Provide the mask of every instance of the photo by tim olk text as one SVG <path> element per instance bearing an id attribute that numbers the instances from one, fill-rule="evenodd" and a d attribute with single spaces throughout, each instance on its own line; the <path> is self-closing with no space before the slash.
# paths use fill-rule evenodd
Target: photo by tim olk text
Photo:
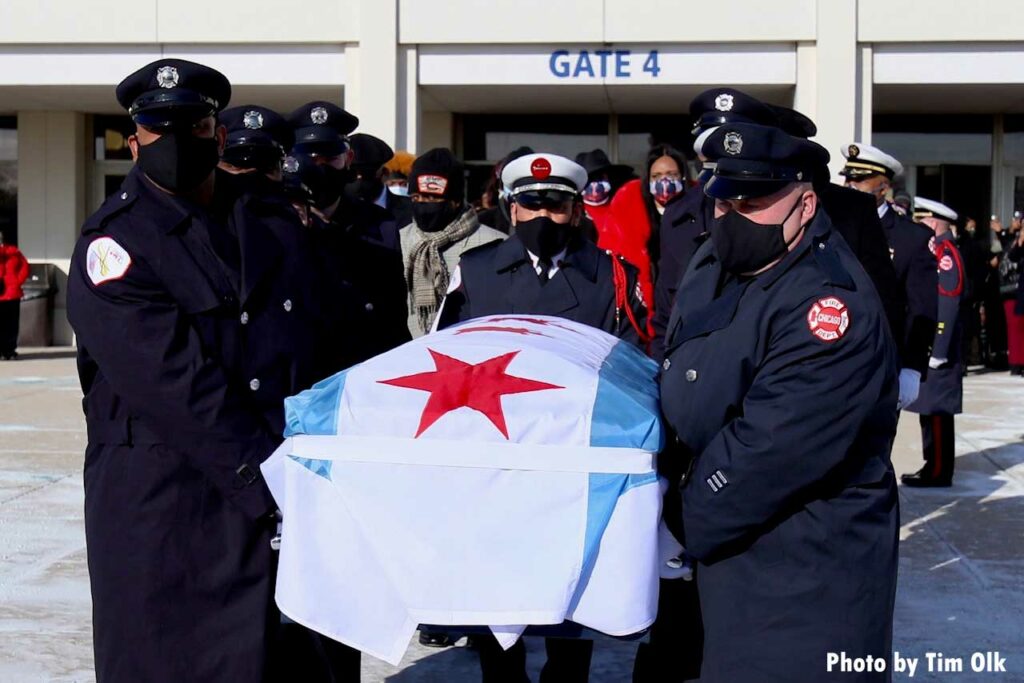
<path id="1" fill-rule="evenodd" d="M 919 673 L 945 673 L 952 674 L 968 672 L 981 673 L 1004 673 L 1008 671 L 1005 657 L 1001 656 L 998 651 L 976 651 L 967 656 L 955 656 L 937 652 L 926 652 L 920 656 L 906 656 L 897 651 L 893 655 L 891 664 L 884 658 L 870 655 L 863 657 L 851 657 L 845 652 L 829 652 L 826 656 L 826 670 L 830 673 L 849 673 L 884 672 L 891 667 L 892 673 L 912 678 Z"/>

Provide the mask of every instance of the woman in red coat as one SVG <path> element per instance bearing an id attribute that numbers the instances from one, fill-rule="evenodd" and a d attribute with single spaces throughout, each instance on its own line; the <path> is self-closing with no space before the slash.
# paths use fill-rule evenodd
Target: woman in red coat
<path id="1" fill-rule="evenodd" d="M 610 217 L 598 240 L 598 246 L 620 254 L 640 270 L 639 281 L 645 301 L 650 309 L 653 304 L 653 285 L 657 275 L 654 265 L 658 262 L 658 251 L 661 216 L 667 203 L 681 194 L 685 187 L 687 170 L 685 157 L 669 145 L 657 145 L 649 151 L 642 178 L 628 182 L 619 189 L 611 203 Z M 649 315 L 648 322 L 654 317 Z"/>
<path id="2" fill-rule="evenodd" d="M 17 247 L 4 242 L 2 233 L 0 233 L 0 358 L 11 360 L 17 357 L 16 350 L 19 326 L 20 310 L 20 301 L 22 297 L 22 286 L 29 276 L 29 266 L 27 260 Z"/>

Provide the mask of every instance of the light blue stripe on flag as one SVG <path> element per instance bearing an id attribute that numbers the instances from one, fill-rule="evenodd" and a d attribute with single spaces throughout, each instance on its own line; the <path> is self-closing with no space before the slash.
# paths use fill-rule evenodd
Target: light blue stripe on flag
<path id="1" fill-rule="evenodd" d="M 658 365 L 631 344 L 619 341 L 613 348 L 603 362 L 600 370 L 592 421 L 590 445 L 596 447 L 636 448 L 655 453 L 661 450 L 664 438 L 660 417 L 659 392 L 657 383 Z"/>
<path id="2" fill-rule="evenodd" d="M 311 388 L 285 400 L 285 436 L 304 435 L 337 435 L 337 421 L 340 398 L 343 392 L 347 375 L 347 371 L 332 376 L 317 383 Z"/>
<path id="3" fill-rule="evenodd" d="M 322 477 L 330 481 L 331 477 L 332 461 L 306 458 L 289 455 L 288 457 L 317 475 Z"/>

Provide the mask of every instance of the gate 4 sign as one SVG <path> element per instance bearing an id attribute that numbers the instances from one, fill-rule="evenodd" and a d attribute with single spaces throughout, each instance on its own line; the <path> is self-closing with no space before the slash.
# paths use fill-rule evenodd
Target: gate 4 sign
<path id="1" fill-rule="evenodd" d="M 556 78 L 587 79 L 601 79 L 610 78 L 627 79 L 643 73 L 649 74 L 653 78 L 657 78 L 660 72 L 658 50 L 650 50 L 645 55 L 626 49 L 601 49 L 592 51 L 586 50 L 575 51 L 557 50 L 551 53 L 549 59 L 549 69 Z"/>
<path id="2" fill-rule="evenodd" d="M 810 308 L 807 315 L 807 324 L 812 334 L 817 338 L 828 343 L 832 343 L 843 337 L 848 329 L 850 322 L 849 310 L 841 300 L 835 297 L 826 297 L 818 300 Z"/>

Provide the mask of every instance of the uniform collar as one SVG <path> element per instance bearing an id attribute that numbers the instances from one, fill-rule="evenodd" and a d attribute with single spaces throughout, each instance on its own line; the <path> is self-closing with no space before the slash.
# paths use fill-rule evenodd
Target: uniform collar
<path id="1" fill-rule="evenodd" d="M 768 289 L 811 250 L 826 270 L 828 283 L 848 288 L 853 287 L 853 281 L 848 272 L 841 265 L 836 257 L 834 249 L 830 248 L 830 241 L 834 231 L 830 220 L 824 210 L 819 207 L 816 215 L 807 227 L 796 248 L 784 256 L 780 262 L 765 272 L 753 278 L 763 289 Z M 703 245 L 694 257 L 699 257 L 696 267 L 699 268 L 709 263 L 717 262 L 717 256 L 711 244 Z"/>
<path id="2" fill-rule="evenodd" d="M 583 237 L 573 237 L 567 246 L 561 260 L 562 265 L 569 266 L 578 271 L 592 282 L 596 281 L 600 252 L 594 245 L 587 243 Z M 497 246 L 494 263 L 496 272 L 503 272 L 523 263 L 532 262 L 529 252 L 518 237 L 514 235 Z"/>
<path id="3" fill-rule="evenodd" d="M 122 187 L 122 197 L 127 193 L 127 199 L 134 197 L 158 205 L 163 212 L 167 212 L 172 220 L 160 220 L 166 234 L 172 232 L 187 220 L 194 216 L 204 216 L 205 212 L 197 205 L 181 197 L 169 194 L 156 187 L 150 179 L 146 177 L 139 167 L 135 165 L 129 173 Z"/>
<path id="4" fill-rule="evenodd" d="M 884 201 L 877 208 L 878 215 L 880 219 L 883 218 L 890 209 L 888 202 Z"/>

